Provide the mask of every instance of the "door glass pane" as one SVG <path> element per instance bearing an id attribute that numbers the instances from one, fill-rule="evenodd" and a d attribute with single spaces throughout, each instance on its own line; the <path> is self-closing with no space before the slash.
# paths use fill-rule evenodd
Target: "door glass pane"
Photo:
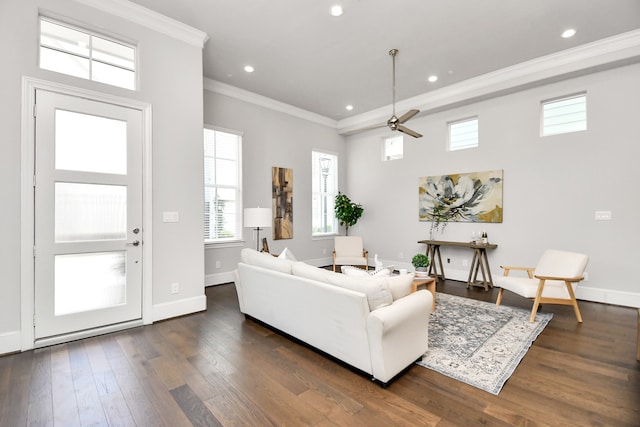
<path id="1" fill-rule="evenodd" d="M 99 253 L 60 255 L 55 256 L 55 276 L 54 280 L 55 292 L 55 303 L 54 312 L 57 316 L 99 309 L 121 305 L 126 303 L 126 252 L 105 252 Z"/>
<path id="2" fill-rule="evenodd" d="M 90 172 L 118 174 L 127 174 L 127 125 L 125 121 L 62 110 L 57 109 L 55 113 L 55 167 L 59 170 L 68 170 Z"/>
<path id="3" fill-rule="evenodd" d="M 55 185 L 55 242 L 65 242 L 119 240 L 126 239 L 127 186 L 70 183 L 58 182 Z"/>

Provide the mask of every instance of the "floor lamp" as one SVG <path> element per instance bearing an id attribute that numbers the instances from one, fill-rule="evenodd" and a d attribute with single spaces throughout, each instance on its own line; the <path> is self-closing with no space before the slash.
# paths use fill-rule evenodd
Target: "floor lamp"
<path id="1" fill-rule="evenodd" d="M 272 224 L 272 208 L 248 208 L 244 209 L 244 227 L 252 228 L 257 231 L 256 248 L 257 252 L 259 249 L 259 245 L 260 239 L 259 234 L 261 229 L 265 227 L 270 227 Z"/>

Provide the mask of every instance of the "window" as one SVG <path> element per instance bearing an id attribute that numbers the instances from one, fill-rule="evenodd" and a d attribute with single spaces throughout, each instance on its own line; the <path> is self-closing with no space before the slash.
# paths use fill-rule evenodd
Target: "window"
<path id="1" fill-rule="evenodd" d="M 396 136 L 394 137 L 383 138 L 383 160 L 386 161 L 390 160 L 403 159 L 403 136 Z"/>
<path id="2" fill-rule="evenodd" d="M 586 101 L 586 94 L 576 95 L 542 102 L 542 136 L 552 135 L 587 130 Z"/>
<path id="3" fill-rule="evenodd" d="M 449 130 L 449 150 L 452 151 L 478 147 L 478 121 L 477 117 L 472 118 L 448 123 Z"/>
<path id="4" fill-rule="evenodd" d="M 126 44 L 108 39 L 68 25 L 55 22 L 44 18 L 40 18 L 40 68 L 129 89 L 135 89 L 136 74 L 135 59 L 136 52 L 135 48 Z"/>
<path id="5" fill-rule="evenodd" d="M 312 154 L 312 236 L 318 236 L 337 233 L 338 225 L 335 216 L 334 205 L 338 187 L 338 159 L 337 155 L 323 152 L 313 151 Z"/>
<path id="6" fill-rule="evenodd" d="M 205 243 L 217 243 L 240 240 L 242 236 L 242 203 L 241 180 L 241 149 L 242 137 L 240 133 L 204 128 L 204 237 Z"/>

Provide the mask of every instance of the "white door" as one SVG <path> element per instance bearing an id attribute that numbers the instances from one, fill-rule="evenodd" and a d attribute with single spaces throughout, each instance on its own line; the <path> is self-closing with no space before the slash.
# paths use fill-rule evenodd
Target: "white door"
<path id="1" fill-rule="evenodd" d="M 38 89 L 36 93 L 35 200 L 35 275 L 34 310 L 35 340 L 49 338 L 131 321 L 142 318 L 142 111 L 134 109 Z"/>

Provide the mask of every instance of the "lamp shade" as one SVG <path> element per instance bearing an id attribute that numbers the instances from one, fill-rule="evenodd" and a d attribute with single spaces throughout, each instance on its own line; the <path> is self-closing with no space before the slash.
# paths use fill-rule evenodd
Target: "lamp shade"
<path id="1" fill-rule="evenodd" d="M 269 227 L 272 225 L 272 208 L 261 208 L 248 208 L 244 209 L 244 226 L 252 228 Z"/>

